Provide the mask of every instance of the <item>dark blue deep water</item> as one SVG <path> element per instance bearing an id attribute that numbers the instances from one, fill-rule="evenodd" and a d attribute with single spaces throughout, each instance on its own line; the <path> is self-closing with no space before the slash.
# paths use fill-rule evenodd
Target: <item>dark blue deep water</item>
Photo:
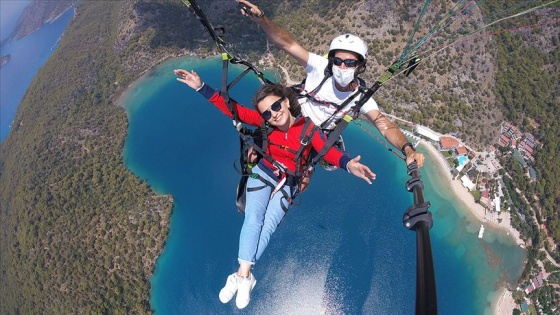
<path id="1" fill-rule="evenodd" d="M 238 237 L 243 218 L 236 210 L 234 200 L 238 176 L 232 166 L 239 152 L 239 141 L 230 119 L 224 116 L 201 96 L 176 80 L 172 70 L 177 68 L 194 69 L 212 86 L 219 87 L 221 77 L 221 60 L 217 58 L 201 60 L 190 56 L 168 62 L 150 72 L 133 85 L 121 99 L 129 115 L 129 134 L 125 145 L 124 160 L 129 169 L 160 193 L 173 195 L 175 201 L 168 238 L 152 279 L 151 306 L 157 314 L 414 314 L 416 291 L 416 234 L 402 227 L 402 214 L 412 203 L 412 195 L 403 188 L 408 176 L 403 162 L 354 124 L 345 131 L 346 146 L 351 155 L 362 154 L 362 159 L 378 176 L 372 187 L 343 171 L 328 172 L 319 169 L 313 177 L 311 188 L 301 196 L 300 205 L 291 208 L 253 272 L 258 280 L 249 306 L 240 312 L 233 303 L 222 305 L 218 299 L 218 293 L 228 275 L 237 269 Z M 426 199 L 432 203 L 435 224 L 431 231 L 440 314 L 489 314 L 498 288 L 519 276 L 525 253 L 509 238 L 488 228 L 483 241 L 477 238 L 479 223 L 465 215 L 465 210 L 460 207 L 431 160 L 422 170 Z M 260 83 L 254 78 L 242 79 L 230 95 L 246 105 Z M 232 79 L 241 70 L 233 69 L 229 75 Z"/>

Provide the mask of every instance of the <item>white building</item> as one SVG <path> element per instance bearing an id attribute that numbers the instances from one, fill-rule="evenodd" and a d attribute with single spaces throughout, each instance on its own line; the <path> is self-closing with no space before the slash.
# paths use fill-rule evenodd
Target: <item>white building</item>
<path id="1" fill-rule="evenodd" d="M 460 180 L 461 180 L 463 186 L 467 188 L 471 191 L 475 189 L 476 187 L 475 183 L 473 183 L 467 175 L 463 175 Z"/>
<path id="2" fill-rule="evenodd" d="M 501 203 L 499 195 L 498 197 L 497 195 L 494 199 L 494 206 L 496 211 L 499 212 L 501 211 Z"/>
<path id="3" fill-rule="evenodd" d="M 414 131 L 422 136 L 426 137 L 431 140 L 437 142 L 439 141 L 440 135 L 428 128 L 423 126 L 417 125 L 416 126 Z"/>

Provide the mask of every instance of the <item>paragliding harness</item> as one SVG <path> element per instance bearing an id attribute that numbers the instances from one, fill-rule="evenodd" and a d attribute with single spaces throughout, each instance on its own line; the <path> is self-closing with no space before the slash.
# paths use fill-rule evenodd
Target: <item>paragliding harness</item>
<path id="1" fill-rule="evenodd" d="M 245 129 L 244 136 L 240 137 L 240 146 L 239 169 L 234 162 L 234 167 L 241 176 L 237 189 L 236 204 L 239 212 L 244 213 L 245 209 L 246 196 L 246 192 L 258 191 L 268 186 L 273 189 L 273 194 L 278 192 L 282 193 L 284 199 L 288 201 L 288 204 L 292 204 L 294 199 L 302 192 L 306 189 L 306 181 L 312 170 L 312 166 L 308 164 L 309 159 L 304 159 L 303 153 L 307 148 L 311 146 L 311 139 L 313 135 L 318 129 L 309 118 L 305 118 L 305 122 L 300 137 L 300 147 L 296 150 L 285 148 L 295 154 L 294 160 L 296 167 L 296 171 L 292 172 L 270 157 L 266 152 L 269 145 L 268 136 L 272 129 L 265 121 L 259 128 L 253 130 Z M 252 168 L 258 164 L 263 157 L 275 166 L 280 172 L 280 180 L 277 185 L 263 178 L 258 174 L 252 172 Z M 256 187 L 247 187 L 247 182 L 249 177 L 258 179 L 265 185 Z M 285 185 L 289 186 L 289 193 L 281 188 Z M 281 203 L 282 208 L 286 213 L 289 209 Z M 250 155 L 254 157 L 249 161 Z"/>
<path id="2" fill-rule="evenodd" d="M 306 99 L 309 101 L 319 104 L 329 105 L 335 108 L 335 110 L 331 116 L 323 122 L 319 128 L 325 135 L 328 139 L 333 129 L 331 128 L 327 128 L 332 121 L 332 119 L 350 104 L 358 95 L 363 93 L 359 90 L 348 97 L 343 103 L 339 104 L 331 102 L 319 100 L 315 97 L 318 92 L 329 78 L 332 77 L 332 62 L 330 59 L 328 64 L 324 70 L 324 76 L 320 83 L 311 91 L 309 92 L 305 90 L 305 86 L 306 78 L 303 79 L 301 83 L 291 86 L 292 90 L 294 90 L 298 96 L 299 99 Z M 324 169 L 328 171 L 332 171 L 338 168 L 322 159 L 317 162 Z M 333 145 L 343 151 L 345 151 L 344 141 L 342 135 L 339 135 Z M 355 77 L 360 87 L 365 87 L 366 83 L 362 78 Z M 317 156 L 318 152 L 313 149 L 310 155 L 310 160 Z M 353 112 L 353 116 L 357 117 L 358 112 Z M 335 127 L 338 122 L 337 120 L 334 123 Z M 327 148 L 326 152 L 331 148 Z"/>
<path id="3" fill-rule="evenodd" d="M 305 177 L 312 171 L 313 166 L 306 161 L 302 161 L 302 154 L 311 143 L 311 138 L 318 127 L 314 125 L 310 119 L 306 118 L 305 124 L 300 137 L 300 147 L 296 150 L 289 149 L 295 154 L 296 169 L 294 173 L 267 154 L 268 138 L 271 128 L 265 123 L 259 128 L 252 130 L 242 124 L 227 92 L 248 73 L 252 71 L 263 84 L 275 84 L 269 80 L 253 65 L 227 51 L 222 35 L 217 35 L 216 30 L 223 32 L 224 28 L 214 28 L 198 5 L 195 0 L 182 0 L 211 35 L 222 55 L 222 85 L 220 93 L 232 115 L 233 124 L 238 132 L 240 139 L 240 168 L 234 166 L 241 176 L 237 189 L 236 204 L 240 212 L 244 214 L 246 191 L 254 191 L 266 187 L 246 188 L 248 177 L 259 179 L 264 184 L 273 188 L 273 194 L 281 192 L 290 205 L 304 187 Z M 263 158 L 272 164 L 280 173 L 280 180 L 278 184 L 271 183 L 250 170 Z M 247 67 L 238 77 L 228 84 L 228 66 L 230 62 L 234 64 L 241 64 Z M 248 161 L 248 152 L 250 148 L 257 154 L 256 160 Z M 284 185 L 288 185 L 290 193 L 282 189 Z M 286 213 L 287 209 L 282 202 L 282 208 Z"/>
<path id="4" fill-rule="evenodd" d="M 329 62 L 324 71 L 324 76 L 320 83 L 310 92 L 306 91 L 305 88 L 306 78 L 303 79 L 301 83 L 291 86 L 291 87 L 298 96 L 299 100 L 300 99 L 304 98 L 309 100 L 318 104 L 323 104 L 332 106 L 336 109 L 334 113 L 326 120 L 322 123 L 320 128 L 325 131 L 327 130 L 326 128 L 333 117 L 345 108 L 361 91 L 359 90 L 354 93 L 347 98 L 343 103 L 339 104 L 331 102 L 319 100 L 314 97 L 322 87 L 327 80 L 332 77 L 332 62 L 329 58 Z M 363 87 L 367 86 L 364 80 L 358 77 L 356 77 L 359 86 Z"/>

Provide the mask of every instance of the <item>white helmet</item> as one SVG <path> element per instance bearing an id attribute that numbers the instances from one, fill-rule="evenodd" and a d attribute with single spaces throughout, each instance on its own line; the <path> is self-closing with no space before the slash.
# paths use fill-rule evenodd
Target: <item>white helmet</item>
<path id="1" fill-rule="evenodd" d="M 330 45 L 329 52 L 329 57 L 333 56 L 335 50 L 344 50 L 353 52 L 359 55 L 363 60 L 367 60 L 368 50 L 367 46 L 364 41 L 357 36 L 352 34 L 347 33 L 339 36 L 333 39 Z"/>

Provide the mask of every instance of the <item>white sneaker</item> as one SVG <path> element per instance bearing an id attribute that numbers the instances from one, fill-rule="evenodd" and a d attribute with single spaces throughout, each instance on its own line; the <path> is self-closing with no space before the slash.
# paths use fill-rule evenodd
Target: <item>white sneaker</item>
<path id="1" fill-rule="evenodd" d="M 241 278 L 241 280 L 239 284 L 238 285 L 238 290 L 236 298 L 236 304 L 237 308 L 242 309 L 246 307 L 249 303 L 250 301 L 250 296 L 253 289 L 257 282 L 253 274 L 250 274 L 248 278 Z"/>
<path id="2" fill-rule="evenodd" d="M 237 273 L 232 273 L 234 274 L 229 275 L 226 281 L 226 283 L 224 287 L 220 290 L 219 294 L 219 298 L 222 303 L 228 303 L 233 297 L 238 290 L 239 285 L 243 279 L 242 277 L 237 276 Z"/>

